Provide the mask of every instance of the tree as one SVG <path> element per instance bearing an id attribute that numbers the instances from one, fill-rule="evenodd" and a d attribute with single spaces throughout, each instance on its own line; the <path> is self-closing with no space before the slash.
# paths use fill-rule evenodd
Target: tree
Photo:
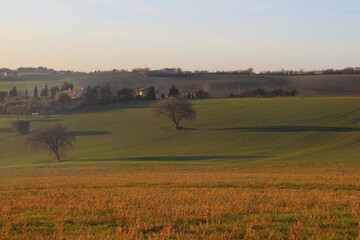
<path id="1" fill-rule="evenodd" d="M 196 113 L 193 109 L 191 104 L 188 100 L 178 97 L 175 98 L 173 97 L 166 99 L 158 102 L 154 104 L 152 110 L 155 118 L 162 116 L 171 121 L 175 124 L 176 128 L 177 129 L 181 129 L 180 125 L 179 125 L 182 120 L 192 120 L 196 117 Z"/>
<path id="2" fill-rule="evenodd" d="M 95 90 L 97 89 L 93 88 L 89 85 L 85 90 L 81 97 L 82 101 L 82 105 L 83 104 L 88 106 L 98 104 L 98 100 L 96 96 L 97 91 Z"/>
<path id="3" fill-rule="evenodd" d="M 112 94 L 109 82 L 107 85 L 103 86 L 96 86 L 96 96 L 98 100 L 99 104 L 106 104 L 111 102 L 111 98 Z"/>
<path id="4" fill-rule="evenodd" d="M 17 88 L 14 86 L 9 92 L 9 96 L 12 97 L 17 97 L 18 95 Z"/>
<path id="5" fill-rule="evenodd" d="M 72 90 L 74 88 L 73 84 L 66 81 L 65 81 L 62 86 L 61 89 L 61 91 L 68 90 Z"/>
<path id="6" fill-rule="evenodd" d="M 40 96 L 45 97 L 47 97 L 49 94 L 49 90 L 47 84 L 45 84 L 45 87 L 41 90 L 40 95 Z"/>
<path id="7" fill-rule="evenodd" d="M 118 89 L 117 96 L 121 99 L 119 100 L 125 101 L 129 101 L 134 99 L 135 98 L 133 92 L 134 92 L 133 89 L 129 88 L 125 88 L 125 87 L 123 88 L 119 90 Z"/>
<path id="8" fill-rule="evenodd" d="M 149 76 L 150 70 L 149 68 L 142 69 L 140 68 L 141 69 L 136 69 L 135 71 L 142 75 L 144 77 L 145 77 Z"/>
<path id="9" fill-rule="evenodd" d="M 35 84 L 34 91 L 34 97 L 38 97 L 38 89 L 36 85 Z"/>
<path id="10" fill-rule="evenodd" d="M 55 97 L 55 101 L 60 105 L 61 109 L 64 109 L 66 105 L 67 105 L 71 104 L 71 100 L 70 96 L 66 93 L 59 92 L 57 93 L 56 93 Z"/>
<path id="11" fill-rule="evenodd" d="M 156 91 L 155 87 L 151 86 L 153 87 L 149 87 L 149 89 L 145 92 L 145 96 L 144 99 L 149 100 L 156 100 Z"/>
<path id="12" fill-rule="evenodd" d="M 4 102 L 4 101 L 8 94 L 8 92 L 4 91 L 0 91 L 0 102 Z"/>
<path id="13" fill-rule="evenodd" d="M 18 132 L 23 135 L 28 133 L 29 131 L 30 125 L 30 121 L 23 120 L 19 120 L 17 121 L 13 121 L 12 124 L 12 129 L 16 132 Z"/>
<path id="14" fill-rule="evenodd" d="M 60 88 L 57 86 L 53 86 L 55 87 L 51 87 L 50 90 L 50 95 L 53 99 L 55 97 L 56 93 L 60 91 Z"/>
<path id="15" fill-rule="evenodd" d="M 200 88 L 199 90 L 195 91 L 195 98 L 202 99 L 207 98 L 208 96 L 208 92 L 207 92 L 204 90 Z"/>
<path id="16" fill-rule="evenodd" d="M 77 139 L 73 135 L 66 131 L 66 127 L 60 124 L 56 124 L 56 125 L 35 130 L 27 140 L 27 142 L 31 148 L 38 151 L 45 150 L 49 151 L 50 154 L 54 154 L 57 160 L 61 162 L 61 158 L 64 154 L 64 151 L 68 149 L 73 147 L 73 142 Z"/>
<path id="17" fill-rule="evenodd" d="M 178 95 L 179 95 L 179 91 L 173 84 L 172 86 L 169 90 L 169 97 L 174 97 Z"/>

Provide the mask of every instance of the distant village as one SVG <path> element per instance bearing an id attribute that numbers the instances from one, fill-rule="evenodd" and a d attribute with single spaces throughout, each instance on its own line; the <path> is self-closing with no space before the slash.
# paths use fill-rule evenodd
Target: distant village
<path id="1" fill-rule="evenodd" d="M 109 83 L 105 85 L 90 86 L 75 88 L 73 84 L 65 81 L 61 86 L 54 85 L 49 88 L 47 84 L 39 90 L 36 84 L 33 89 L 22 91 L 18 90 L 15 85 L 10 91 L 0 91 L 0 113 L 3 114 L 41 116 L 45 115 L 70 111 L 90 106 L 142 100 L 160 100 L 165 98 L 178 96 L 183 98 L 194 99 L 208 98 L 208 92 L 200 88 L 192 91 L 182 91 L 178 89 L 173 85 L 165 92 L 160 92 L 157 86 L 148 86 L 135 89 L 124 87 L 120 89 L 115 89 L 111 87 Z"/>
<path id="2" fill-rule="evenodd" d="M 193 89 L 178 89 L 175 85 L 159 88 L 156 83 L 150 82 L 142 83 L 133 88 L 128 88 L 126 84 L 121 88 L 115 88 L 109 84 L 101 85 L 76 87 L 70 82 L 65 82 L 60 86 L 48 86 L 47 84 L 39 90 L 37 86 L 32 86 L 31 89 L 17 89 L 15 85 L 11 90 L 0 90 L 0 114 L 28 115 L 44 115 L 76 109 L 88 106 L 110 104 L 119 102 L 143 100 L 158 100 L 165 99 L 169 97 L 178 96 L 189 99 L 202 99 L 211 97 L 206 82 L 202 83 Z M 115 72 L 136 73 L 145 77 L 171 77 L 195 75 L 218 74 L 257 75 L 306 75 L 313 74 L 317 75 L 326 74 L 360 74 L 360 67 L 354 68 L 350 67 L 340 70 L 326 69 L 328 70 L 307 72 L 302 70 L 298 71 L 271 71 L 257 73 L 251 68 L 245 70 L 233 71 L 212 72 L 204 71 L 185 71 L 180 68 L 166 68 L 158 70 L 152 70 L 148 68 L 138 68 L 130 71 L 114 69 L 110 71 L 104 72 L 97 70 L 91 73 L 77 72 L 68 70 L 64 71 L 58 71 L 44 67 L 32 68 L 21 67 L 15 70 L 4 68 L 0 68 L 0 81 L 6 81 L 10 83 L 15 79 L 29 76 L 36 81 L 41 76 L 46 79 L 51 75 L 63 75 L 82 74 L 81 77 L 85 79 L 92 74 L 107 73 Z M 225 91 L 224 97 L 236 98 L 237 97 L 288 97 L 303 96 L 303 84 L 301 84 L 295 89 L 287 89 L 279 87 L 265 90 L 259 88 L 245 89 L 241 92 L 239 86 L 237 91 L 233 89 L 229 92 Z"/>

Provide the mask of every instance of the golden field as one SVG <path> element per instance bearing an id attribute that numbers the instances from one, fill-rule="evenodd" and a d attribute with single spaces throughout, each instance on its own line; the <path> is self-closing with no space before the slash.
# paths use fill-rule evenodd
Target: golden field
<path id="1" fill-rule="evenodd" d="M 259 165 L 224 166 L 160 166 L 82 167 L 0 170 L 0 239 L 359 239 L 360 227 L 360 163 L 325 164 Z"/>

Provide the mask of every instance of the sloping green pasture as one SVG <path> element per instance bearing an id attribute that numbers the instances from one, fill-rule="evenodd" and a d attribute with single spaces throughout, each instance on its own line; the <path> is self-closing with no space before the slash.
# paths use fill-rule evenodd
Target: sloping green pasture
<path id="1" fill-rule="evenodd" d="M 60 122 L 65 125 L 78 137 L 73 149 L 68 151 L 62 163 L 55 163 L 53 158 L 47 153 L 34 153 L 25 143 L 26 136 L 18 136 L 10 129 L 11 121 L 24 118 L 16 117 L 0 116 L 0 167 L 62 166 L 85 165 L 135 165 L 158 164 L 220 164 L 285 163 L 343 162 L 360 161 L 360 98 L 353 98 L 310 98 L 306 99 L 292 98 L 252 99 L 213 99 L 192 101 L 197 114 L 197 120 L 183 124 L 186 130 L 174 131 L 171 123 L 165 120 L 153 121 L 150 109 L 152 102 L 134 102 L 97 107 L 74 112 L 69 114 L 57 115 L 39 119 L 31 118 L 31 130 Z"/>

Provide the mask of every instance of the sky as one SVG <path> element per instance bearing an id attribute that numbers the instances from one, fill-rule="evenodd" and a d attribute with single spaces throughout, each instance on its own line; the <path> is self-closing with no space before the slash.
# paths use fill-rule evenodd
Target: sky
<path id="1" fill-rule="evenodd" d="M 188 70 L 237 70 L 253 68 L 257 71 L 287 69 L 296 69 L 313 70 L 330 68 L 359 67 L 360 63 L 360 1 L 356 0 L 200 0 L 43 0 L 0 0 L 0 67 L 16 68 L 29 66 L 33 67 L 42 66 L 59 70 L 92 71 L 96 70 L 131 69 L 139 67 L 148 67 L 152 69 L 158 69 L 166 67 L 178 67 Z"/>

